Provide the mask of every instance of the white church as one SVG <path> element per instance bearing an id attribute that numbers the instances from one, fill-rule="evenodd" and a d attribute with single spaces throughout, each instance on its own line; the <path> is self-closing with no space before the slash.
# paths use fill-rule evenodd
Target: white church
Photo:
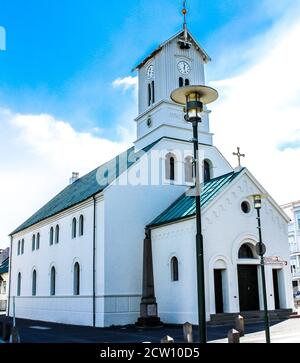
<path id="1" fill-rule="evenodd" d="M 160 321 L 164 323 L 181 324 L 187 321 L 198 325 L 196 254 L 195 233 L 196 235 L 194 184 L 192 169 L 193 161 L 192 127 L 184 118 L 184 109 L 169 98 L 172 91 L 185 85 L 205 85 L 205 66 L 211 59 L 190 32 L 186 32 L 188 46 L 182 44 L 185 31 L 181 31 L 162 44 L 136 67 L 139 79 L 138 115 L 136 119 L 137 137 L 133 147 L 80 179 L 75 173 L 70 184 L 11 234 L 11 247 L 8 315 L 12 316 L 14 299 L 16 317 L 20 318 L 69 324 L 104 327 Z M 247 168 L 233 168 L 214 144 L 209 124 L 209 110 L 205 108 L 199 128 L 199 147 L 202 158 L 202 190 L 201 199 L 204 242 L 206 313 L 207 322 L 217 315 L 262 310 L 263 304 L 260 261 L 254 247 L 258 242 L 256 213 L 250 195 L 268 193 Z M 288 226 L 289 218 L 269 195 L 263 202 L 261 211 L 263 239 L 267 247 L 267 256 L 276 256 L 289 262 Z M 290 264 L 266 266 L 268 310 L 292 310 L 293 304 Z"/>

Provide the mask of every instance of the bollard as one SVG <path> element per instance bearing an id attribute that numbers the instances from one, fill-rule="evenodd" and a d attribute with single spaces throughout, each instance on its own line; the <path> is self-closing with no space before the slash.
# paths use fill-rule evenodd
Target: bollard
<path id="1" fill-rule="evenodd" d="M 19 343 L 21 342 L 19 333 L 18 328 L 14 327 L 13 326 L 9 341 L 11 343 Z"/>
<path id="2" fill-rule="evenodd" d="M 174 343 L 174 339 L 173 338 L 169 336 L 165 336 L 161 341 L 161 344 L 170 344 Z"/>
<path id="3" fill-rule="evenodd" d="M 240 335 L 238 331 L 234 329 L 233 329 L 228 332 L 228 343 L 240 343 Z"/>
<path id="4" fill-rule="evenodd" d="M 243 316 L 239 315 L 235 320 L 235 329 L 240 333 L 240 337 L 243 337 L 245 334 L 245 327 L 244 320 Z"/>
<path id="5" fill-rule="evenodd" d="M 193 325 L 187 322 L 183 325 L 183 329 L 184 341 L 186 343 L 193 343 Z"/>

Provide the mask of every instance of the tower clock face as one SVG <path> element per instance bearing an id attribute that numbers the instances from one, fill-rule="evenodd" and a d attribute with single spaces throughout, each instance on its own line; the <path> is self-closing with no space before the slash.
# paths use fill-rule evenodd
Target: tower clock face
<path id="1" fill-rule="evenodd" d="M 186 75 L 190 73 L 191 72 L 191 68 L 189 64 L 188 63 L 184 61 L 180 61 L 177 66 L 180 73 Z"/>
<path id="2" fill-rule="evenodd" d="M 149 66 L 147 70 L 147 77 L 148 79 L 152 79 L 154 76 L 154 66 L 153 64 Z"/>

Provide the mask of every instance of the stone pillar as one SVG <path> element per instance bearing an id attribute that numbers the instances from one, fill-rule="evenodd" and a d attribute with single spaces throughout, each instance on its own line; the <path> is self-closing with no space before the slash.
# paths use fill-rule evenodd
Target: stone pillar
<path id="1" fill-rule="evenodd" d="M 140 307 L 140 318 L 138 319 L 137 326 L 158 326 L 162 324 L 158 316 L 154 285 L 153 262 L 152 251 L 151 230 L 147 228 L 145 232 L 144 246 L 143 263 L 143 294 Z"/>

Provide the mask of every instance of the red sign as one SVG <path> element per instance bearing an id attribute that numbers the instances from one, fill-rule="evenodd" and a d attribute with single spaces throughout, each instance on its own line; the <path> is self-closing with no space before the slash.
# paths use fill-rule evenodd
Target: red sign
<path id="1" fill-rule="evenodd" d="M 287 266 L 289 262 L 281 260 L 280 259 L 279 257 L 265 257 L 264 260 L 264 264 L 267 265 L 274 265 Z"/>

